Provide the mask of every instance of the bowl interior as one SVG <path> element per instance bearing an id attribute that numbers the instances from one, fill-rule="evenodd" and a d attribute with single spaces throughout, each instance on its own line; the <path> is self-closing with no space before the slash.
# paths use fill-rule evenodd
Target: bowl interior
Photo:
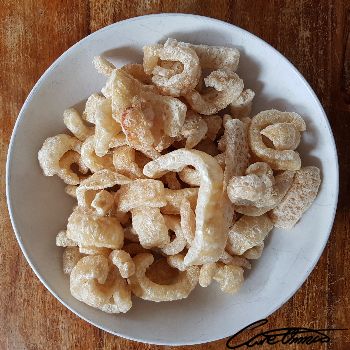
<path id="1" fill-rule="evenodd" d="M 40 279 L 55 296 L 75 313 L 97 326 L 112 333 L 143 342 L 162 344 L 190 344 L 210 341 L 231 335 L 248 324 L 269 315 L 291 297 L 304 281 L 313 268 L 322 252 L 332 226 L 338 193 L 338 166 L 333 137 L 322 107 L 312 90 L 295 68 L 273 48 L 248 32 L 223 22 L 198 16 L 164 14 L 136 18 L 118 23 L 96 32 L 75 45 L 59 58 L 41 78 L 26 101 L 16 125 L 9 152 L 7 179 L 8 202 L 12 220 L 20 245 L 30 264 Z M 142 45 L 165 40 L 169 37 L 189 42 L 236 47 L 242 52 L 238 73 L 244 80 L 245 86 L 257 92 L 252 113 L 271 108 L 298 112 L 306 119 L 308 131 L 304 133 L 300 151 L 304 165 L 316 165 L 321 168 L 323 180 L 319 195 L 312 206 L 292 231 L 286 231 L 274 229 L 267 241 L 262 258 L 254 263 L 251 271 L 247 273 L 244 287 L 234 296 L 222 294 L 215 285 L 205 289 L 199 287 L 185 300 L 167 303 L 153 303 L 135 299 L 133 308 L 127 314 L 109 315 L 89 307 L 77 301 L 70 295 L 68 278 L 62 273 L 62 249 L 55 246 L 55 235 L 63 228 L 75 202 L 64 193 L 64 184 L 56 177 L 44 177 L 38 165 L 37 153 L 45 138 L 65 130 L 62 118 L 63 109 L 80 104 L 91 94 L 100 90 L 106 79 L 95 71 L 91 62 L 95 55 L 104 55 L 118 66 L 130 62 L 142 62 Z"/>

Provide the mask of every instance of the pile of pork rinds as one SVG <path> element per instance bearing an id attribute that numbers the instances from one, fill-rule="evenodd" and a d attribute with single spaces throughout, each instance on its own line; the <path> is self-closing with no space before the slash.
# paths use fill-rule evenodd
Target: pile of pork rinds
<path id="1" fill-rule="evenodd" d="M 56 238 L 57 246 L 65 247 L 63 255 L 63 271 L 70 276 L 70 289 L 73 296 L 84 303 L 110 313 L 128 312 L 132 305 L 132 294 L 143 299 L 158 302 L 186 298 L 196 286 L 208 287 L 214 279 L 222 291 L 233 294 L 242 286 L 244 269 L 250 269 L 250 259 L 259 259 L 264 247 L 264 240 L 273 227 L 291 229 L 315 200 L 321 180 L 319 168 L 312 166 L 302 167 L 299 154 L 295 151 L 306 128 L 304 120 L 297 113 L 274 110 L 263 111 L 252 117 L 250 113 L 254 92 L 244 88 L 243 80 L 235 73 L 239 62 L 239 51 L 233 48 L 188 44 L 169 39 L 163 44 L 145 46 L 143 64 L 128 64 L 119 68 L 100 56 L 94 59 L 95 68 L 108 79 L 100 94 L 93 94 L 88 98 L 82 115 L 72 107 L 63 113 L 64 122 L 71 134 L 60 134 L 46 139 L 38 154 L 40 165 L 46 176 L 58 175 L 67 185 L 66 192 L 77 200 L 77 204 L 69 218 L 66 230 L 59 232 Z"/>

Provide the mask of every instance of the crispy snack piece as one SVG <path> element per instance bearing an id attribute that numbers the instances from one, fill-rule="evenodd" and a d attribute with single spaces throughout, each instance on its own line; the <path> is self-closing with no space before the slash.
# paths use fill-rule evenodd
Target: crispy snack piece
<path id="1" fill-rule="evenodd" d="M 127 278 L 134 274 L 135 272 L 135 265 L 133 260 L 128 252 L 118 249 L 120 250 L 114 250 L 110 253 L 109 257 L 112 262 L 118 269 L 120 274 L 123 278 Z"/>
<path id="2" fill-rule="evenodd" d="M 212 70 L 225 69 L 233 71 L 236 71 L 239 63 L 240 54 L 238 50 L 234 48 L 225 47 L 217 46 L 199 45 L 187 44 L 194 49 L 198 56 L 202 69 L 208 69 Z"/>
<path id="3" fill-rule="evenodd" d="M 189 250 L 185 258 L 185 264 L 189 266 L 197 264 L 201 264 L 218 260 L 224 248 L 226 237 L 222 221 L 223 213 L 222 207 L 223 185 L 223 174 L 221 168 L 215 159 L 207 154 L 196 150 L 187 150 L 181 149 L 169 153 L 149 163 L 144 167 L 143 171 L 146 176 L 158 178 L 165 174 L 168 171 L 181 171 L 185 166 L 190 165 L 194 167 L 201 174 L 201 184 L 199 189 L 196 210 L 196 230 L 195 237 Z"/>
<path id="4" fill-rule="evenodd" d="M 201 95 L 196 89 L 189 92 L 184 96 L 186 100 L 190 105 L 193 110 L 201 114 L 208 115 L 216 114 L 219 111 L 225 108 L 241 94 L 244 86 L 243 82 L 235 72 L 231 71 L 218 70 L 209 74 L 209 76 L 204 79 L 206 87 L 211 89 Z"/>
<path id="5" fill-rule="evenodd" d="M 241 120 L 250 116 L 252 106 L 252 102 L 255 95 L 254 91 L 251 90 L 251 89 L 247 89 L 243 91 L 242 92 L 236 100 L 230 103 L 229 107 L 230 107 L 231 114 L 233 118 L 237 118 Z"/>
<path id="6" fill-rule="evenodd" d="M 101 255 L 93 255 L 82 258 L 73 269 L 70 275 L 70 287 L 71 293 L 76 299 L 101 310 L 108 313 L 125 313 L 132 307 L 131 294 L 129 287 L 125 279 L 122 278 L 116 268 L 110 264 L 107 258 Z"/>
<path id="7" fill-rule="evenodd" d="M 282 200 L 293 183 L 294 171 L 285 171 L 275 177 L 275 183 L 273 186 L 267 187 L 265 193 L 256 201 L 250 205 L 235 205 L 235 210 L 239 213 L 250 216 L 259 216 L 264 214 L 276 207 Z"/>
<path id="8" fill-rule="evenodd" d="M 228 240 L 227 244 L 226 249 L 230 254 L 237 255 L 242 255 L 249 249 L 259 245 L 263 242 L 267 235 L 273 228 L 273 224 L 267 214 L 257 217 L 247 216 L 243 216 L 233 225 L 228 234 Z"/>
<path id="9" fill-rule="evenodd" d="M 130 63 L 132 64 L 127 64 L 121 67 L 120 69 L 126 72 L 134 78 L 138 80 L 140 82 L 144 84 L 151 84 L 152 82 L 151 75 L 145 73 L 144 69 L 142 64 L 134 64 Z"/>
<path id="10" fill-rule="evenodd" d="M 204 116 L 203 118 L 207 125 L 208 129 L 207 134 L 206 132 L 206 137 L 210 140 L 214 141 L 216 138 L 218 133 L 221 128 L 222 124 L 222 117 L 218 115 L 213 115 L 209 116 Z"/>
<path id="11" fill-rule="evenodd" d="M 73 247 L 78 245 L 77 242 L 76 242 L 71 239 L 67 237 L 67 232 L 63 230 L 59 232 L 56 237 L 56 246 L 65 247 Z"/>
<path id="12" fill-rule="evenodd" d="M 116 68 L 112 63 L 102 56 L 95 56 L 93 60 L 93 64 L 98 73 L 102 74 L 108 77 L 109 77 Z"/>
<path id="13" fill-rule="evenodd" d="M 309 167 L 304 167 L 295 173 L 294 181 L 288 192 L 278 206 L 273 209 L 270 215 L 274 224 L 274 226 L 285 229 L 291 229 L 299 220 L 303 214 L 311 205 L 315 198 L 316 198 L 321 181 L 320 169 L 314 166 L 307 166 Z"/>
<path id="14" fill-rule="evenodd" d="M 232 265 L 226 265 L 220 262 L 216 262 L 203 265 L 200 270 L 199 283 L 202 287 L 206 287 L 210 285 L 213 279 L 219 283 L 220 289 L 224 292 L 231 294 L 235 293 L 239 290 L 243 283 L 244 279 L 243 274 L 244 270 L 240 266 Z"/>
<path id="15" fill-rule="evenodd" d="M 206 136 L 208 129 L 207 123 L 205 121 L 200 115 L 192 111 L 188 111 L 187 116 L 181 130 L 181 134 L 186 140 L 185 147 L 189 149 L 194 147 Z"/>
<path id="16" fill-rule="evenodd" d="M 82 118 L 89 122 L 93 124 L 95 124 L 95 117 L 98 105 L 105 100 L 105 97 L 101 96 L 97 94 L 92 94 L 87 100 L 86 102 L 84 111 L 82 115 Z"/>
<path id="17" fill-rule="evenodd" d="M 146 119 L 144 114 L 140 108 L 133 107 L 129 107 L 122 113 L 121 123 L 124 134 L 125 133 L 128 144 L 135 149 L 143 153 L 148 157 L 153 159 L 157 158 L 161 155 L 155 148 L 155 140 L 152 134 L 151 129 L 152 124 Z"/>
<path id="18" fill-rule="evenodd" d="M 186 246 L 187 240 L 186 242 L 182 228 L 181 222 L 179 217 L 170 215 L 164 215 L 164 217 L 165 223 L 168 229 L 169 230 L 173 231 L 176 237 L 172 240 L 161 249 L 162 252 L 167 255 L 174 255 L 180 253 Z"/>
<path id="19" fill-rule="evenodd" d="M 80 246 L 89 246 L 104 247 L 114 249 L 118 249 L 123 246 L 124 236 L 123 228 L 115 217 L 100 217 L 91 210 L 76 207 L 75 209 L 68 219 L 67 232 L 67 237 L 76 242 Z"/>
<path id="20" fill-rule="evenodd" d="M 139 178 L 143 177 L 143 173 L 139 166 L 136 162 L 135 150 L 126 144 L 125 146 L 121 146 L 115 149 L 113 153 L 113 164 L 117 172 L 128 177 L 132 179 Z"/>
<path id="21" fill-rule="evenodd" d="M 115 136 L 121 131 L 121 126 L 112 117 L 112 112 L 111 103 L 110 99 L 105 99 L 97 105 L 95 117 L 95 135 L 94 140 L 95 152 L 98 157 L 102 157 L 106 155 L 109 150 L 111 142 L 114 141 Z"/>
<path id="22" fill-rule="evenodd" d="M 233 176 L 229 182 L 227 188 L 227 193 L 229 198 L 231 202 L 237 205 L 254 205 L 254 202 L 258 201 L 266 192 L 266 186 L 262 179 L 258 175 L 254 174 L 251 174 L 243 176 Z"/>
<path id="23" fill-rule="evenodd" d="M 251 265 L 249 261 L 247 260 L 248 258 L 245 254 L 242 258 L 242 256 L 237 256 L 233 255 L 233 256 L 228 253 L 229 252 L 224 251 L 221 256 L 219 261 L 225 264 L 226 265 L 234 265 L 242 267 L 247 269 L 251 269 Z M 251 249 L 255 249 L 255 246 L 254 248 Z M 247 253 L 249 251 L 248 249 Z"/>
<path id="24" fill-rule="evenodd" d="M 74 198 L 76 198 L 76 190 L 78 186 L 72 185 L 68 185 L 66 186 L 65 187 L 65 192 L 70 196 Z"/>
<path id="25" fill-rule="evenodd" d="M 123 250 L 132 256 L 134 256 L 141 253 L 150 253 L 150 250 L 147 249 L 143 247 L 138 243 L 134 242 L 130 243 L 128 243 L 123 246 Z"/>
<path id="26" fill-rule="evenodd" d="M 191 205 L 188 199 L 184 198 L 182 202 L 181 201 L 180 213 L 181 223 L 181 227 L 183 234 L 188 246 L 190 246 L 194 240 L 196 227 L 196 219 L 195 214 L 191 207 Z"/>
<path id="27" fill-rule="evenodd" d="M 97 192 L 92 202 L 91 203 L 91 207 L 95 209 L 97 214 L 101 216 L 103 216 L 107 214 L 112 208 L 114 204 L 114 196 L 109 192 L 105 190 L 104 190 Z"/>
<path id="28" fill-rule="evenodd" d="M 262 242 L 262 243 L 247 250 L 243 255 L 246 259 L 258 259 L 261 257 L 264 247 L 264 242 Z"/>
<path id="29" fill-rule="evenodd" d="M 245 128 L 243 122 L 237 119 L 227 119 L 224 124 L 225 129 L 224 133 L 224 137 L 226 145 L 225 150 L 225 159 L 224 182 L 225 187 L 233 176 L 238 176 L 244 174 L 249 162 L 249 149 L 247 136 Z"/>
<path id="30" fill-rule="evenodd" d="M 67 246 L 64 250 L 63 255 L 63 272 L 66 274 L 70 274 L 72 270 L 75 266 L 84 256 L 84 254 L 80 253 L 78 247 Z"/>
<path id="31" fill-rule="evenodd" d="M 73 172 L 71 169 L 61 168 L 59 163 L 61 159 L 65 153 L 71 150 L 80 153 L 81 146 L 81 142 L 77 138 L 64 134 L 60 134 L 55 136 L 47 138 L 44 142 L 41 148 L 38 153 L 38 157 L 39 163 L 42 169 L 45 176 L 49 176 L 58 175 L 66 184 L 71 185 L 77 185 L 80 181 L 78 175 Z"/>
<path id="32" fill-rule="evenodd" d="M 166 257 L 156 258 L 155 260 L 146 271 L 146 277 L 150 279 L 153 282 L 160 285 L 170 285 L 176 282 L 176 280 L 178 277 L 179 271 L 175 268 L 171 267 L 168 263 Z"/>
<path id="33" fill-rule="evenodd" d="M 80 246 L 79 249 L 80 253 L 88 255 L 102 255 L 106 257 L 108 257 L 112 250 L 108 248 L 103 247 L 87 246 Z"/>
<path id="34" fill-rule="evenodd" d="M 151 248 L 156 247 L 163 248 L 170 244 L 170 237 L 168 233 L 168 228 L 164 218 L 160 211 L 160 209 L 156 207 L 149 207 L 145 206 L 143 207 L 138 207 L 131 210 L 132 214 L 132 225 L 135 231 L 138 236 L 140 243 L 144 248 Z"/>
<path id="35" fill-rule="evenodd" d="M 301 163 L 300 157 L 298 153 L 292 150 L 279 150 L 267 147 L 264 143 L 262 138 L 261 131 L 270 125 L 281 123 L 292 123 L 299 132 L 306 130 L 306 126 L 304 121 L 301 116 L 293 112 L 281 112 L 277 110 L 267 110 L 260 113 L 253 117 L 249 129 L 249 142 L 252 152 L 263 161 L 267 163 L 275 170 L 296 170 L 300 169 Z"/>
<path id="36" fill-rule="evenodd" d="M 200 186 L 200 180 L 201 182 L 200 173 L 195 169 L 190 167 L 186 167 L 180 171 L 179 174 L 179 178 L 184 182 L 191 186 Z"/>
<path id="37" fill-rule="evenodd" d="M 85 125 L 83 120 L 77 110 L 73 108 L 69 108 L 64 111 L 63 115 L 63 119 L 64 123 L 68 129 L 75 137 L 81 141 L 83 141 L 94 133 L 94 129 Z"/>
<path id="38" fill-rule="evenodd" d="M 146 71 L 153 74 L 152 81 L 160 90 L 164 94 L 177 97 L 185 94 L 196 87 L 197 84 L 201 75 L 201 67 L 199 63 L 199 59 L 195 51 L 187 45 L 180 42 L 174 39 L 168 39 L 165 43 L 163 47 L 157 46 L 153 48 L 144 48 L 144 66 Z M 169 69 L 158 65 L 158 59 L 165 61 L 171 61 L 180 62 L 182 65 L 182 69 L 180 72 L 176 72 L 171 68 Z M 148 54 L 155 55 L 155 57 L 148 57 Z"/>
<path id="39" fill-rule="evenodd" d="M 75 173 L 77 177 L 79 182 L 84 178 L 84 176 L 80 176 L 72 171 L 72 165 L 75 164 L 78 166 L 78 169 L 81 174 L 87 174 L 89 170 L 84 163 L 79 153 L 74 151 L 67 151 L 61 158 L 59 162 L 59 166 L 61 167 L 61 174 L 66 178 L 75 178 Z"/>
<path id="40" fill-rule="evenodd" d="M 165 195 L 166 191 L 165 191 L 163 183 L 161 181 L 152 179 L 137 179 L 121 187 L 116 194 L 116 199 L 118 210 L 122 212 L 126 212 L 132 209 L 140 207 L 154 207 L 159 208 L 165 206 L 167 202 Z"/>
<path id="41" fill-rule="evenodd" d="M 95 197 L 97 191 L 103 190 L 107 188 L 110 188 L 116 185 L 124 185 L 130 183 L 132 180 L 122 175 L 108 169 L 104 169 L 97 172 L 81 182 L 80 186 L 77 188 L 76 193 L 78 205 L 82 207 L 88 208 Z"/>
<path id="42" fill-rule="evenodd" d="M 179 190 L 183 187 L 182 186 L 178 180 L 177 178 L 177 174 L 174 172 L 169 172 L 164 175 L 163 176 L 161 179 L 164 184 L 167 185 L 168 188 L 172 190 Z"/>
<path id="43" fill-rule="evenodd" d="M 198 188 L 186 188 L 178 190 L 166 189 L 165 187 L 165 193 L 166 205 L 161 208 L 161 212 L 164 214 L 169 214 L 176 215 L 180 214 L 180 210 L 182 203 L 184 199 L 189 201 L 191 208 L 195 208 L 196 206 L 198 194 Z"/>
<path id="44" fill-rule="evenodd" d="M 301 137 L 300 132 L 292 123 L 275 123 L 277 124 L 270 125 L 261 131 L 261 134 L 270 139 L 272 142 L 276 150 L 295 150 L 299 145 Z"/>
<path id="45" fill-rule="evenodd" d="M 81 157 L 84 164 L 88 167 L 90 171 L 94 173 L 105 169 L 114 170 L 111 154 L 107 154 L 102 157 L 97 156 L 95 152 L 95 135 L 92 135 L 85 140 L 82 145 L 81 150 Z"/>
<path id="46" fill-rule="evenodd" d="M 160 117 L 165 135 L 172 137 L 178 136 L 185 120 L 187 108 L 185 104 L 178 99 L 170 96 L 164 96 L 160 95 L 153 89 L 146 85 L 141 84 L 141 83 L 122 70 L 115 70 L 111 76 L 112 84 L 112 105 L 113 115 L 116 120 L 120 121 L 125 110 L 131 107 L 136 107 L 141 108 L 143 104 L 145 109 L 146 107 L 151 110 L 148 112 Z M 146 112 L 144 110 L 140 112 Z"/>
<path id="47" fill-rule="evenodd" d="M 184 271 L 180 271 L 174 283 L 167 285 L 162 285 L 152 282 L 146 275 L 147 268 L 153 263 L 154 259 L 152 254 L 138 254 L 133 258 L 136 268 L 136 273 L 128 278 L 128 279 L 132 292 L 137 296 L 143 299 L 157 302 L 177 300 L 186 298 L 195 287 L 198 281 L 199 272 L 199 268 L 195 266 L 190 267 Z"/>

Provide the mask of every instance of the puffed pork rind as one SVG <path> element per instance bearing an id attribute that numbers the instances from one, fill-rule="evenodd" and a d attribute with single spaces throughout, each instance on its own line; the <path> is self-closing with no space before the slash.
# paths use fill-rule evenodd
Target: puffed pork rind
<path id="1" fill-rule="evenodd" d="M 294 226 L 300 219 L 303 214 L 311 205 L 316 198 L 321 181 L 320 169 L 314 166 L 308 166 L 302 168 L 295 173 L 294 180 L 289 190 L 277 207 L 276 207 L 271 211 L 270 216 L 275 227 L 286 229 L 292 229 Z"/>

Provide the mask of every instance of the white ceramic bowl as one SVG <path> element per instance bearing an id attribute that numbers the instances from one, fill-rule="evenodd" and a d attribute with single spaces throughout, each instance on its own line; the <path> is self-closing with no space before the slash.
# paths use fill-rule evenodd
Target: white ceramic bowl
<path id="1" fill-rule="evenodd" d="M 100 328 L 123 337 L 149 343 L 178 345 L 208 342 L 231 335 L 252 322 L 270 315 L 293 295 L 309 275 L 321 255 L 330 233 L 336 208 L 338 189 L 338 167 L 336 150 L 331 130 L 325 114 L 319 101 L 310 87 L 293 65 L 268 44 L 246 31 L 232 25 L 216 20 L 199 16 L 176 14 L 163 14 L 135 18 L 114 24 L 92 34 L 76 44 L 55 61 L 39 80 L 26 100 L 16 123 L 9 148 L 7 168 L 7 191 L 8 205 L 14 230 L 22 250 L 34 272 L 54 296 L 80 317 Z M 189 42 L 238 47 L 242 53 L 238 73 L 244 80 L 246 87 L 252 88 L 256 93 L 253 112 L 273 108 L 298 112 L 306 119 L 308 130 L 303 136 L 301 150 L 303 165 L 318 165 L 322 171 L 323 181 L 317 199 L 292 231 L 274 230 L 268 239 L 262 258 L 253 264 L 252 270 L 246 274 L 246 281 L 240 292 L 232 296 L 221 293 L 215 285 L 205 289 L 197 287 L 187 300 L 165 303 L 154 303 L 135 299 L 133 307 L 127 314 L 109 315 L 78 302 L 70 295 L 68 279 L 62 272 L 62 249 L 55 246 L 55 234 L 65 227 L 67 218 L 72 210 L 73 202 L 63 191 L 64 185 L 57 177 L 46 177 L 42 175 L 37 159 L 37 153 L 45 138 L 63 131 L 62 113 L 65 108 L 79 104 L 103 86 L 105 79 L 95 71 L 91 62 L 95 55 L 104 55 L 118 65 L 130 62 L 141 62 L 143 45 L 164 40 L 169 37 Z"/>

